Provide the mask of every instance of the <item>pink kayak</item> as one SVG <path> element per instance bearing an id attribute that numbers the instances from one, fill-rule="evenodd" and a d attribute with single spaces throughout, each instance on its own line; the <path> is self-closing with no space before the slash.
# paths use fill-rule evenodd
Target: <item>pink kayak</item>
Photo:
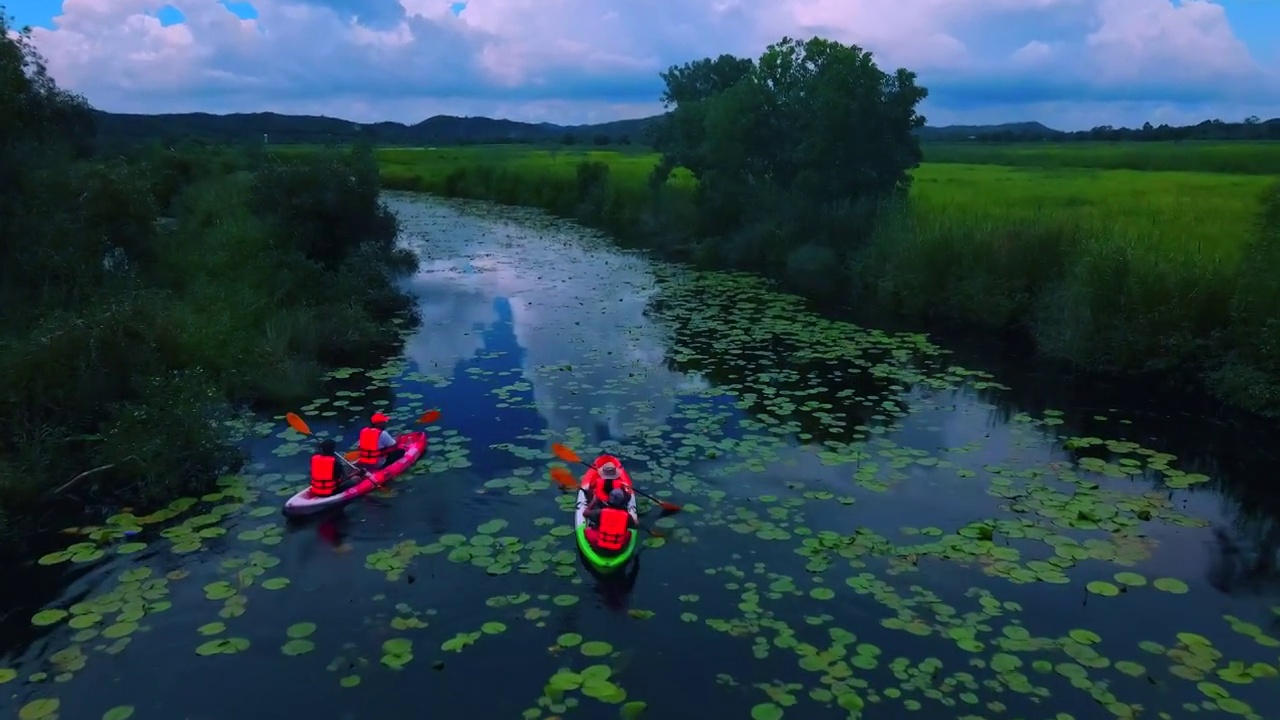
<path id="1" fill-rule="evenodd" d="M 291 497 L 284 505 L 284 514 L 292 516 L 306 515 L 343 504 L 368 493 L 404 472 L 416 462 L 426 451 L 428 440 L 425 432 L 418 431 L 402 434 L 397 439 L 397 447 L 405 451 L 404 455 L 385 467 L 371 471 L 354 484 L 339 492 L 329 496 L 317 496 L 312 494 L 309 486 Z"/>

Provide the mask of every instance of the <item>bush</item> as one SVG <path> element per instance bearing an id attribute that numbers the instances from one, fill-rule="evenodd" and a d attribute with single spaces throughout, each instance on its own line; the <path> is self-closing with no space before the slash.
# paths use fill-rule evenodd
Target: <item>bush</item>
<path id="1" fill-rule="evenodd" d="M 155 502 L 206 484 L 240 461 L 230 429 L 238 407 L 310 398 L 325 363 L 389 347 L 401 331 L 387 320 L 408 315 L 412 300 L 398 288 L 394 277 L 416 266 L 414 254 L 395 246 L 396 219 L 380 201 L 378 170 L 368 149 L 314 154 L 283 160 L 186 143 L 114 157 L 84 157 L 86 104 L 56 88 L 24 36 L 10 36 L 0 26 L 0 188 L 0 375 L 7 380 L 0 388 L 0 536 L 34 524 L 33 506 L 76 477 L 67 491 L 106 511 L 112 504 Z"/>

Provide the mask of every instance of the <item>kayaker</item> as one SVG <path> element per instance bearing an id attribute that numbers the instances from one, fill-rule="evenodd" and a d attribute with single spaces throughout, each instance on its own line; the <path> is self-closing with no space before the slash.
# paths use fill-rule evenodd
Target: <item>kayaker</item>
<path id="1" fill-rule="evenodd" d="M 607 502 L 604 506 L 584 511 L 584 519 L 588 522 L 584 532 L 587 540 L 592 546 L 608 551 L 621 551 L 630 539 L 630 532 L 638 527 L 638 523 L 628 510 L 630 496 L 622 487 L 613 489 L 609 494 Z"/>
<path id="2" fill-rule="evenodd" d="M 371 418 L 371 426 L 361 430 L 358 437 L 358 465 L 365 469 L 375 469 L 389 464 L 403 456 L 405 451 L 397 446 L 396 440 L 386 429 L 389 420 L 388 416 L 381 412 L 375 412 Z"/>
<path id="3" fill-rule="evenodd" d="M 321 442 L 318 452 L 311 457 L 310 466 L 310 490 L 312 495 L 320 497 L 327 497 L 336 493 L 347 480 L 346 466 L 336 454 L 336 445 L 332 439 L 326 439 Z"/>
<path id="4" fill-rule="evenodd" d="M 620 478 L 619 467 L 614 462 L 604 462 L 597 470 L 599 481 L 594 484 L 592 496 L 588 506 L 588 510 L 597 508 L 606 505 L 610 495 L 615 488 L 615 482 Z"/>

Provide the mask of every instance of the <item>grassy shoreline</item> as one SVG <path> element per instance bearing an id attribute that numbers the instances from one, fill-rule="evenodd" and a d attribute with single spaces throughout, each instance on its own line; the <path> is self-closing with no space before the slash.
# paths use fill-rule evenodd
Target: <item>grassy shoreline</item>
<path id="1" fill-rule="evenodd" d="M 865 305 L 910 316 L 929 316 L 987 328 L 1018 328 L 1030 334 L 1041 352 L 1107 373 L 1157 372 L 1202 383 L 1219 398 L 1241 409 L 1275 415 L 1280 411 L 1280 329 L 1275 318 L 1280 298 L 1280 197 L 1274 177 L 1237 172 L 1222 158 L 1258 157 L 1269 163 L 1280 157 L 1280 145 L 1235 143 L 1226 153 L 1223 143 L 1182 144 L 1180 156 L 1157 167 L 1196 167 L 1202 170 L 1138 170 L 1161 151 L 1148 143 L 1136 148 L 1114 143 L 1111 168 L 1085 167 L 1102 148 L 1038 144 L 1041 160 L 1024 152 L 1021 166 L 977 161 L 971 153 L 961 162 L 927 162 L 915 170 L 911 201 L 846 258 L 844 271 L 831 269 L 832 257 L 816 257 L 760 269 L 734 253 L 732 246 L 696 234 L 691 177 L 678 174 L 661 187 L 651 187 L 647 177 L 658 156 L 631 152 L 492 146 L 429 149 L 383 148 L 377 152 L 384 187 L 538 207 L 611 232 L 624 244 L 654 249 L 665 256 L 710 267 L 753 269 L 786 282 L 792 290 L 822 301 Z M 1006 161 L 1015 148 L 995 147 L 991 161 Z"/>

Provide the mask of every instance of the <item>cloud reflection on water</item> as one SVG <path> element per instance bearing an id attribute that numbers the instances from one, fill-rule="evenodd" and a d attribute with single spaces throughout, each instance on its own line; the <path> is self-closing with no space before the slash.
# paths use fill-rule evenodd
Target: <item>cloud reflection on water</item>
<path id="1" fill-rule="evenodd" d="M 646 259 L 582 241 L 568 242 L 568 231 L 536 230 L 505 220 L 464 216 L 449 206 L 392 199 L 409 240 L 424 260 L 411 285 L 420 298 L 423 326 L 407 343 L 406 352 L 424 373 L 449 375 L 454 368 L 484 352 L 524 352 L 523 376 L 530 383 L 537 408 L 553 433 L 563 434 L 572 427 L 585 431 L 591 441 L 627 437 L 630 424 L 660 424 L 675 410 L 677 394 L 707 387 L 705 380 L 668 369 L 666 362 L 671 333 L 645 317 L 645 309 L 659 286 Z M 496 304 L 509 303 L 511 329 L 517 348 L 485 347 L 483 330 L 503 321 Z"/>

